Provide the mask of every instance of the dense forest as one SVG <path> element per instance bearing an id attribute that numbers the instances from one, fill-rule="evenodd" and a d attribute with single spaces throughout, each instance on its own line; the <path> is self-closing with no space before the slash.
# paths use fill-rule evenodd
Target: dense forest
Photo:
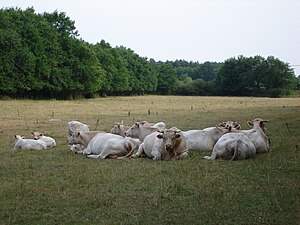
<path id="1" fill-rule="evenodd" d="M 56 11 L 52 13 L 37 14 L 32 7 L 25 10 L 15 8 L 0 9 L 0 96 L 12 98 L 55 99 L 70 99 L 86 97 L 117 95 L 162 94 L 185 95 L 218 95 L 241 96 L 264 96 L 277 97 L 289 95 L 295 90 L 300 88 L 299 81 L 288 64 L 272 56 L 265 58 L 260 56 L 250 57 L 239 56 L 235 58 L 231 58 L 222 63 L 212 62 L 190 62 L 183 60 L 161 62 L 154 59 L 141 57 L 129 48 L 122 46 L 112 47 L 108 42 L 101 40 L 95 44 L 91 44 L 79 38 L 74 22 L 65 13 Z"/>

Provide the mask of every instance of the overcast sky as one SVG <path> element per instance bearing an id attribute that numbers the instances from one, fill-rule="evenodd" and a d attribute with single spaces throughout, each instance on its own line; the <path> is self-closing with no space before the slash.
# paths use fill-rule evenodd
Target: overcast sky
<path id="1" fill-rule="evenodd" d="M 124 46 L 133 50 L 142 57 L 152 58 L 163 61 L 181 59 L 200 62 L 211 61 L 222 62 L 228 58 L 243 55 L 248 57 L 258 55 L 265 57 L 271 55 L 291 65 L 295 70 L 296 74 L 300 76 L 300 0 L 53 0 L 49 1 L 43 0 L 1 0 L 0 7 L 19 7 L 23 9 L 33 6 L 37 13 L 58 11 L 64 12 L 74 21 L 81 38 L 90 43 L 99 42 L 103 39 L 113 47 L 118 46 Z"/>

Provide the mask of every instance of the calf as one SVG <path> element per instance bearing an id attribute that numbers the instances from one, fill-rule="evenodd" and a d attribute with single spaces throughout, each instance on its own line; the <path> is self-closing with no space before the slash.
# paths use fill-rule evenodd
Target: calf
<path id="1" fill-rule="evenodd" d="M 143 153 L 148 157 L 154 160 L 159 160 L 180 159 L 185 158 L 188 154 L 188 150 L 185 138 L 181 131 L 175 127 L 158 132 L 155 132 L 147 136 L 144 141 L 140 146 L 137 153 L 131 156 L 134 158 L 141 156 Z"/>
<path id="2" fill-rule="evenodd" d="M 46 144 L 48 149 L 49 148 L 54 147 L 56 146 L 56 142 L 53 138 L 46 136 L 45 136 L 42 134 L 38 132 L 31 132 L 32 136 L 33 134 L 33 139 L 36 140 L 43 140 Z"/>
<path id="3" fill-rule="evenodd" d="M 20 135 L 15 135 L 15 139 L 14 150 L 21 149 L 27 149 L 38 150 L 42 150 L 47 149 L 47 145 L 46 144 L 43 140 L 25 139 Z"/>

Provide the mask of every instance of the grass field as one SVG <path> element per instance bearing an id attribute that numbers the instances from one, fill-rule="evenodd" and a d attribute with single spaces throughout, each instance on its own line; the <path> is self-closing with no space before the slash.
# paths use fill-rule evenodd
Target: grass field
<path id="1" fill-rule="evenodd" d="M 0 224 L 145 224 L 299 224 L 300 218 L 300 98 L 273 98 L 204 97 L 154 96 L 140 96 L 138 97 L 118 97 L 71 101 L 43 101 L 21 100 L 0 101 L 0 220 Z M 257 117 L 271 120 L 267 127 L 267 134 L 271 141 L 269 154 L 257 155 L 256 159 L 241 161 L 206 161 L 201 158 L 212 152 L 191 152 L 188 158 L 180 161 L 155 161 L 145 158 L 117 160 L 94 160 L 70 152 L 66 140 L 66 123 L 71 120 L 78 120 L 90 125 L 91 130 L 100 130 L 109 131 L 115 122 L 122 120 L 129 125 L 136 121 L 147 120 L 151 122 L 164 121 L 168 127 L 176 126 L 182 130 L 197 129 L 213 126 L 223 121 L 232 120 L 239 121 L 243 129 L 247 129 L 246 121 Z M 42 151 L 12 151 L 14 134 L 20 134 L 30 137 L 31 131 L 38 131 L 55 138 L 58 146 L 53 149 Z"/>

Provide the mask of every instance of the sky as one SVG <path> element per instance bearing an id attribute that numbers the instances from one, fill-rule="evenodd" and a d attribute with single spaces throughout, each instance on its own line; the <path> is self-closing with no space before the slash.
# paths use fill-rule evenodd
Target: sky
<path id="1" fill-rule="evenodd" d="M 241 55 L 248 57 L 259 55 L 264 57 L 273 56 L 289 64 L 294 70 L 296 75 L 300 75 L 300 0 L 83 0 L 53 0 L 49 1 L 37 0 L 1 0 L 0 8 L 13 7 L 24 9 L 32 6 L 37 13 L 50 12 L 65 12 L 68 17 L 74 21 L 81 38 L 90 43 L 96 43 L 104 40 L 112 46 L 122 46 L 129 48 L 142 57 L 152 58 L 158 61 L 174 60 L 180 59 L 202 63 L 206 61 L 217 62 L 223 62 L 227 59 Z"/>

